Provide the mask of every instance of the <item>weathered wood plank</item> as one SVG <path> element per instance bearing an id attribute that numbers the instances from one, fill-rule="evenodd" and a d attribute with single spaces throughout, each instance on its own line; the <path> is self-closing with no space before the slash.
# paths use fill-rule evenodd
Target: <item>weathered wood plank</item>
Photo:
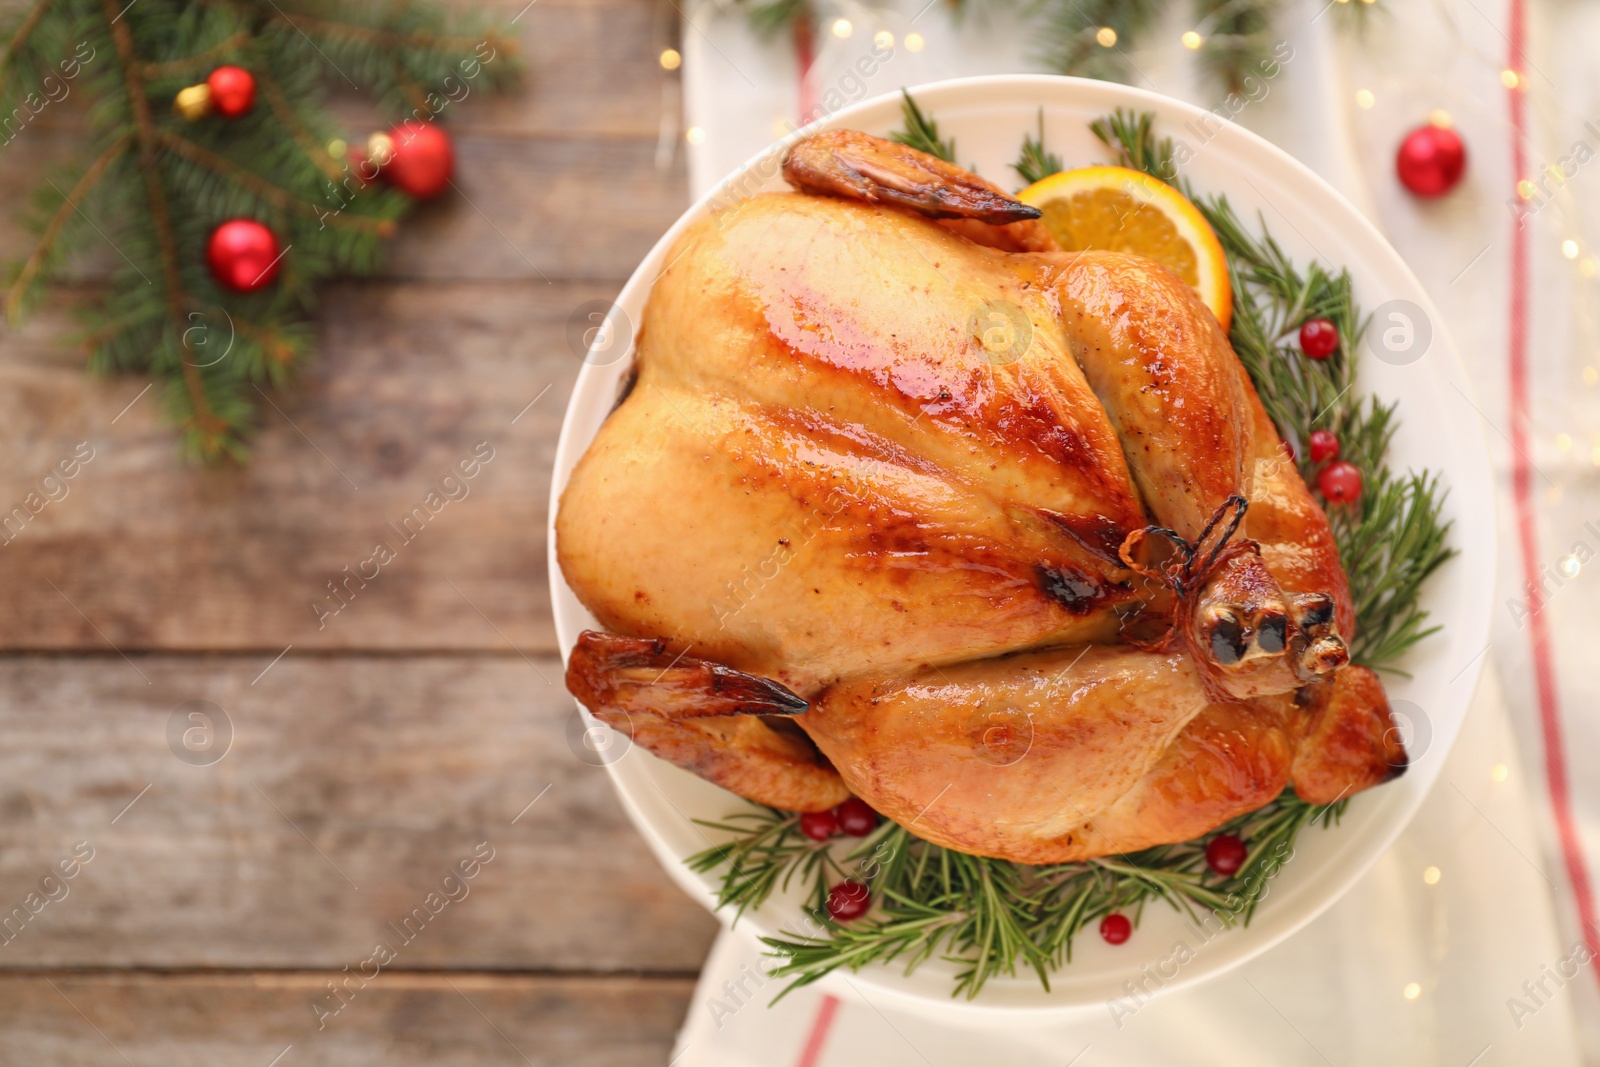
<path id="1" fill-rule="evenodd" d="M 694 971 L 716 928 L 713 918 L 671 885 L 624 817 L 603 770 L 578 760 L 566 739 L 576 706 L 561 688 L 559 661 L 510 655 L 305 656 L 298 647 L 273 665 L 271 656 L 9 656 L 0 665 L 0 899 L 0 967 L 357 968 L 380 941 L 392 946 L 398 968 Z M 213 742 L 182 760 L 184 730 L 207 727 L 195 712 L 210 716 Z M 225 717 L 234 734 L 218 762 L 197 766 L 218 751 Z M 76 870 L 46 882 L 63 859 Z"/>
<path id="2" fill-rule="evenodd" d="M 81 441 L 95 454 L 65 486 L 66 495 L 0 535 L 0 587 L 7 590 L 8 611 L 0 615 L 0 649 L 179 649 L 496 648 L 531 652 L 553 648 L 545 574 L 545 519 L 549 472 L 562 411 L 580 363 L 567 344 L 568 319 L 580 304 L 613 296 L 611 284 L 509 285 L 342 285 L 332 289 L 319 331 L 322 357 L 300 384 L 259 402 L 263 423 L 248 467 L 196 470 L 180 461 L 155 390 L 137 401 L 143 381 L 90 379 L 59 340 L 67 328 L 62 301 L 0 345 L 0 424 L 6 427 L 0 476 L 0 516 L 53 490 L 42 481 Z M 395 530 L 453 472 L 466 498 L 446 503 L 408 543 Z M 373 575 L 372 552 L 380 541 L 396 554 L 364 586 L 343 570 Z M 458 476 L 480 441 L 494 454 L 470 481 Z M 337 579 L 346 607 L 327 590 Z"/>
<path id="3" fill-rule="evenodd" d="M 0 1062 L 83 1067 L 268 1067 L 382 1063 L 391 1067 L 480 1067 L 485 1064 L 559 1064 L 563 1067 L 659 1067 L 669 1059 L 672 1042 L 693 992 L 690 979 L 654 979 L 386 973 L 352 993 L 343 1010 L 319 1029 L 312 1005 L 339 974 L 307 972 L 223 975 L 71 974 L 0 976 Z"/>

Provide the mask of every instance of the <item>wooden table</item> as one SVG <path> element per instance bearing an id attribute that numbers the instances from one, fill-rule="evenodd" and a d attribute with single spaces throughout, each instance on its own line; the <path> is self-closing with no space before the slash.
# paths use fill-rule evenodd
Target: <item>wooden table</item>
<path id="1" fill-rule="evenodd" d="M 0 912 L 29 915 L 0 946 L 0 1062 L 33 1065 L 563 1064 L 665 1064 L 715 923 L 667 880 L 624 818 L 603 772 L 576 758 L 567 739 L 575 707 L 563 688 L 546 593 L 546 494 L 561 413 L 579 365 L 566 340 L 569 314 L 584 301 L 609 298 L 687 200 L 681 160 L 657 167 L 665 14 L 646 0 L 539 0 L 516 24 L 530 68 L 522 91 L 501 99 L 474 99 L 452 116 L 462 192 L 407 222 L 381 279 L 332 287 L 317 322 L 320 357 L 299 385 L 271 397 L 247 468 L 195 469 L 184 464 L 144 378 L 90 379 L 71 340 L 71 309 L 101 290 L 93 255 L 23 328 L 0 333 L 1 507 L 8 511 L 83 441 L 94 451 L 67 489 L 0 549 Z M 70 154 L 80 116 L 49 114 L 0 154 L 0 193 L 15 206 L 46 166 Z M 494 451 L 462 500 L 449 502 L 404 546 L 390 532 L 481 441 Z M 397 556 L 320 625 L 313 606 L 383 539 Z M 195 710 L 215 725 L 210 754 L 177 756 Z M 76 877 L 48 882 L 37 915 L 25 903 L 63 859 Z M 9 258 L 26 238 L 12 217 L 0 224 L 0 246 Z M 446 875 L 490 851 L 469 880 Z M 488 4 L 508 20 L 527 0 Z M 392 957 L 370 976 L 379 942 Z"/>

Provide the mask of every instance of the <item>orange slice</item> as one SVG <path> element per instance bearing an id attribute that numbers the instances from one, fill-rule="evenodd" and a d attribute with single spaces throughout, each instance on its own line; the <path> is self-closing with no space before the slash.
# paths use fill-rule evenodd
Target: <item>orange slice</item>
<path id="1" fill-rule="evenodd" d="M 1115 250 L 1141 255 L 1165 266 L 1195 289 L 1226 331 L 1231 321 L 1232 295 L 1225 254 L 1219 240 L 1199 210 L 1176 189 L 1140 171 L 1109 165 L 1077 168 L 1050 175 L 1015 194 L 1019 200 L 1044 212 L 1041 220 L 1064 250 Z"/>

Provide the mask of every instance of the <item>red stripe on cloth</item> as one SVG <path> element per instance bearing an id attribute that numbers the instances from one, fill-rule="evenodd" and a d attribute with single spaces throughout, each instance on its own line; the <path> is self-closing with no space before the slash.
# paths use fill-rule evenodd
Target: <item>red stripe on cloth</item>
<path id="1" fill-rule="evenodd" d="M 1528 304 L 1529 276 L 1527 235 L 1519 222 L 1512 231 L 1510 334 L 1510 388 L 1513 483 L 1516 523 L 1529 608 L 1530 632 L 1548 788 L 1565 867 L 1575 898 L 1583 937 L 1591 953 L 1596 976 L 1600 979 L 1600 926 L 1597 922 L 1593 889 L 1573 814 L 1552 646 L 1539 585 L 1538 540 L 1533 498 L 1532 465 L 1528 458 L 1529 395 L 1528 390 Z M 1525 0 L 1510 0 L 1510 53 L 1508 67 L 1518 74 L 1518 86 L 1508 91 L 1513 132 L 1512 153 L 1515 183 L 1525 174 L 1524 141 L 1526 126 L 1524 84 Z"/>
<path id="2" fill-rule="evenodd" d="M 798 76 L 798 99 L 799 121 L 802 126 L 816 118 L 816 94 L 812 71 L 814 59 L 814 29 L 810 18 L 803 14 L 794 22 L 793 36 Z"/>
<path id="3" fill-rule="evenodd" d="M 821 1053 L 839 1007 L 840 1002 L 835 996 L 824 994 L 821 1000 L 818 1011 L 806 1040 L 796 1067 L 815 1067 L 820 1061 Z"/>

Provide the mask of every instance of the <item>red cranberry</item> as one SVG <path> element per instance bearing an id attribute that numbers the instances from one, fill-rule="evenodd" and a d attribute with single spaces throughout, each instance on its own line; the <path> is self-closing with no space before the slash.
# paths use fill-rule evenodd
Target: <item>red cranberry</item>
<path id="1" fill-rule="evenodd" d="M 1355 501 L 1360 497 L 1363 487 L 1363 479 L 1360 470 L 1353 464 L 1342 460 L 1331 464 L 1322 471 L 1318 478 L 1318 487 L 1324 497 L 1331 503 L 1347 503 Z"/>
<path id="2" fill-rule="evenodd" d="M 879 816 L 870 806 L 857 797 L 852 796 L 833 810 L 839 830 L 848 835 L 858 837 L 868 836 L 878 824 Z"/>
<path id="3" fill-rule="evenodd" d="M 1126 916 L 1120 913 L 1111 913 L 1102 920 L 1099 930 L 1102 937 L 1108 944 L 1119 945 L 1125 942 L 1131 937 L 1132 929 L 1132 923 Z"/>
<path id="4" fill-rule="evenodd" d="M 1338 329 L 1332 321 L 1324 318 L 1308 320 L 1300 329 L 1299 337 L 1302 350 L 1308 357 L 1319 360 L 1325 360 L 1336 351 L 1340 341 Z"/>
<path id="5" fill-rule="evenodd" d="M 1309 437 L 1309 453 L 1312 461 L 1317 463 L 1337 458 L 1340 448 L 1337 436 L 1329 430 L 1316 430 Z"/>
<path id="6" fill-rule="evenodd" d="M 1298 463 L 1298 458 L 1294 446 L 1287 439 L 1282 442 L 1284 451 L 1291 463 Z"/>
<path id="7" fill-rule="evenodd" d="M 802 813 L 799 818 L 799 829 L 807 837 L 816 841 L 826 841 L 833 837 L 838 830 L 838 820 L 833 810 Z"/>
<path id="8" fill-rule="evenodd" d="M 1225 877 L 1232 876 L 1243 866 L 1247 853 L 1245 843 L 1238 837 L 1229 833 L 1212 838 L 1207 845 L 1205 853 L 1207 864 L 1214 872 Z"/>
<path id="9" fill-rule="evenodd" d="M 845 881 L 833 886 L 829 891 L 826 906 L 830 916 L 837 922 L 847 922 L 861 917 L 869 910 L 871 902 L 870 891 L 865 884 L 854 881 Z"/>

